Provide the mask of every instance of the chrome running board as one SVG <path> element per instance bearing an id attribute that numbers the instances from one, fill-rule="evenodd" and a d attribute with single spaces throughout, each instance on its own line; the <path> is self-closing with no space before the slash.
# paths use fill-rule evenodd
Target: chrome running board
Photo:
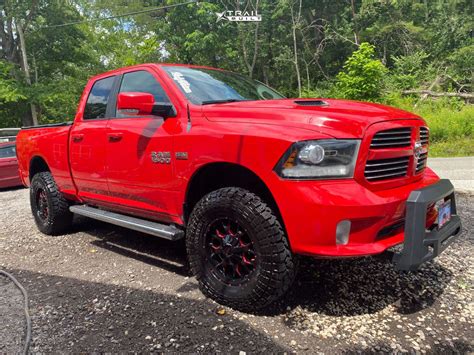
<path id="1" fill-rule="evenodd" d="M 184 237 L 184 231 L 172 225 L 168 225 L 120 214 L 84 205 L 74 205 L 69 208 L 71 212 L 80 215 L 112 224 L 133 230 L 148 234 L 173 241 L 178 240 Z"/>

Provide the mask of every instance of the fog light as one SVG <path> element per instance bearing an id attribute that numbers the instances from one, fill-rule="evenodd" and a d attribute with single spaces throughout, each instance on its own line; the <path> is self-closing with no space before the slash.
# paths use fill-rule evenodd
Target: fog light
<path id="1" fill-rule="evenodd" d="M 351 221 L 349 220 L 342 220 L 344 221 L 340 221 L 337 225 L 336 232 L 336 244 L 339 245 L 343 245 L 348 244 L 351 225 Z"/>

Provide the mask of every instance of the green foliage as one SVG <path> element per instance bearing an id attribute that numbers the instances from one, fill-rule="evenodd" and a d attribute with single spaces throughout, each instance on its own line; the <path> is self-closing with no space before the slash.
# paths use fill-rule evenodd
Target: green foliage
<path id="1" fill-rule="evenodd" d="M 426 67 L 425 63 L 430 56 L 422 50 L 406 56 L 395 56 L 392 58 L 394 65 L 390 73 L 389 84 L 393 86 L 393 89 L 397 89 L 401 90 L 419 87 L 427 78 Z"/>
<path id="2" fill-rule="evenodd" d="M 474 156 L 474 142 L 472 138 L 461 138 L 454 140 L 449 140 L 438 142 L 436 142 L 430 146 L 429 157 L 447 157 L 470 156 Z"/>
<path id="3" fill-rule="evenodd" d="M 13 103 L 26 99 L 26 97 L 22 91 L 22 88 L 18 81 L 12 78 L 12 72 L 14 71 L 14 67 L 10 64 L 3 60 L 0 60 L 0 104 Z"/>
<path id="4" fill-rule="evenodd" d="M 387 70 L 380 60 L 375 59 L 375 47 L 368 43 L 362 43 L 358 49 L 349 57 L 343 67 L 343 70 L 337 76 L 337 85 L 341 95 L 347 98 L 359 100 L 367 100 L 371 101 L 380 97 L 382 93 L 383 78 Z"/>
<path id="5" fill-rule="evenodd" d="M 457 49 L 453 52 L 447 59 L 450 64 L 449 69 L 450 74 L 457 80 L 466 85 L 470 85 L 472 90 L 472 86 L 474 82 L 474 44 Z"/>
<path id="6" fill-rule="evenodd" d="M 435 154 L 454 154 L 449 145 L 451 141 L 471 142 L 473 114 L 471 108 L 458 100 L 426 100 L 419 102 L 419 96 L 400 97 L 401 91 L 429 89 L 435 91 L 472 92 L 474 80 L 474 41 L 471 36 L 474 25 L 474 2 L 470 0 L 442 1 L 389 1 L 361 0 L 357 1 L 307 0 L 258 0 L 258 11 L 262 16 L 262 22 L 235 23 L 217 19 L 216 12 L 227 10 L 255 10 L 256 0 L 237 1 L 233 0 L 204 1 L 168 9 L 142 12 L 151 8 L 180 3 L 182 0 L 136 0 L 132 1 L 84 0 L 60 1 L 40 0 L 0 1 L 0 38 L 8 35 L 8 22 L 16 43 L 12 46 L 0 45 L 0 127 L 19 126 L 31 118 L 30 102 L 36 106 L 40 123 L 55 122 L 72 119 L 82 90 L 89 77 L 117 67 L 148 62 L 171 62 L 209 65 L 242 73 L 268 84 L 289 97 L 298 96 L 298 81 L 302 86 L 302 97 L 336 97 L 383 102 L 421 113 L 432 126 Z M 31 79 L 29 86 L 22 68 L 16 24 L 23 24 Z M 90 21 L 70 26 L 47 28 L 51 26 L 85 20 Z M 141 13 L 98 21 L 91 20 L 125 14 L 132 12 Z"/>

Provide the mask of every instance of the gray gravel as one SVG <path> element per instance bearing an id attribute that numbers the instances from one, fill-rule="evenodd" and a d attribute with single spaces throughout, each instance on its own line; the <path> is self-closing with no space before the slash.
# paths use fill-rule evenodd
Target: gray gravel
<path id="1" fill-rule="evenodd" d="M 2 275 L 0 275 L 0 353 L 4 354 L 17 352 L 21 350 L 23 346 L 23 342 L 25 335 L 25 324 L 23 306 L 24 303 L 22 294 L 10 280 Z"/>
<path id="2" fill-rule="evenodd" d="M 153 351 L 162 352 L 285 352 L 332 353 L 375 352 L 466 353 L 474 351 L 473 303 L 474 238 L 473 234 L 474 196 L 458 195 L 458 204 L 464 227 L 463 235 L 435 261 L 427 264 L 417 273 L 396 273 L 385 256 L 348 260 L 322 260 L 304 259 L 297 281 L 287 298 L 262 314 L 245 314 L 220 306 L 204 297 L 198 290 L 196 281 L 189 275 L 182 243 L 173 243 L 86 219 L 77 219 L 72 233 L 59 237 L 43 236 L 37 230 L 30 214 L 27 189 L 0 191 L 0 267 L 14 274 L 28 290 L 33 324 L 33 352 Z M 4 279 L 0 278 L 0 353 L 19 351 L 24 331 L 21 294 Z"/>

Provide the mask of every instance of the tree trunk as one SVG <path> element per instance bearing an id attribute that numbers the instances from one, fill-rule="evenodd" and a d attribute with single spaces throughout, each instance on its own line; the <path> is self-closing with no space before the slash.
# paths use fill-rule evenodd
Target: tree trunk
<path id="1" fill-rule="evenodd" d="M 245 31 L 242 31 L 242 27 L 247 28 L 249 26 L 239 24 L 238 27 L 239 36 L 241 37 L 241 40 L 243 55 L 244 62 L 247 68 L 249 78 L 253 78 L 254 73 L 259 49 L 259 43 L 258 39 L 259 35 L 259 27 L 260 23 L 256 22 L 254 34 L 253 53 L 251 60 L 250 61 L 248 51 L 246 45 L 246 35 Z M 258 11 L 259 2 L 260 1 L 256 0 L 255 11 Z"/>
<path id="2" fill-rule="evenodd" d="M 18 21 L 16 24 L 19 40 L 21 59 L 21 67 L 25 77 L 25 80 L 28 86 L 31 86 L 31 79 L 28 62 L 25 42 L 23 29 Z M 25 117 L 24 116 L 23 125 L 38 125 L 37 112 L 36 106 L 34 103 L 30 103 L 30 114 Z"/>
<path id="3" fill-rule="evenodd" d="M 356 17 L 355 4 L 354 0 L 351 0 L 351 6 L 353 22 L 354 30 L 354 35 L 355 43 L 358 47 L 359 43 L 359 37 L 358 33 Z"/>
<path id="4" fill-rule="evenodd" d="M 301 76 L 300 72 L 298 56 L 297 39 L 296 31 L 297 29 L 297 25 L 299 24 L 301 16 L 302 0 L 299 0 L 299 6 L 298 15 L 295 19 L 294 9 L 293 11 L 293 5 L 291 6 L 292 26 L 293 48 L 294 53 L 294 57 L 293 61 L 297 78 L 298 89 L 299 97 L 301 97 L 302 93 Z"/>

